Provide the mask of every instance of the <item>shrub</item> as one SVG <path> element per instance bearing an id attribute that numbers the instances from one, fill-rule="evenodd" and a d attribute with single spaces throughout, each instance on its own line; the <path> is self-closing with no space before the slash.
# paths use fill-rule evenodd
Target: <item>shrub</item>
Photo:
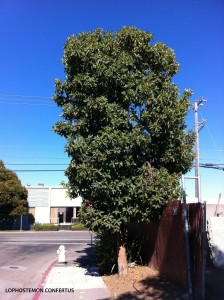
<path id="1" fill-rule="evenodd" d="M 32 230 L 37 231 L 56 231 L 58 230 L 58 226 L 57 226 L 53 224 L 48 224 L 34 223 L 32 226 Z"/>
<path id="2" fill-rule="evenodd" d="M 117 262 L 117 235 L 108 230 L 104 230 L 97 232 L 95 243 L 95 248 L 96 264 L 98 268 L 101 275 L 115 273 L 118 271 Z M 127 252 L 127 259 L 128 263 L 134 263 L 142 265 L 143 263 L 141 258 L 140 253 L 142 246 L 142 241 L 137 236 L 133 239 L 129 238 L 127 234 L 126 236 L 125 244 Z"/>
<path id="3" fill-rule="evenodd" d="M 133 239 L 127 238 L 126 245 L 127 255 L 127 259 L 128 263 L 135 263 L 139 265 L 142 265 L 143 263 L 141 255 L 140 256 L 143 241 L 140 238 L 136 237 Z"/>
<path id="4" fill-rule="evenodd" d="M 74 223 L 76 224 L 72 224 L 71 229 L 73 231 L 84 230 L 88 230 L 83 224 L 79 223 Z"/>
<path id="5" fill-rule="evenodd" d="M 97 233 L 95 241 L 95 250 L 96 264 L 98 268 L 101 275 L 112 273 L 116 273 L 117 271 L 117 239 L 116 234 L 111 232 L 107 230 L 102 230 L 98 232 Z"/>

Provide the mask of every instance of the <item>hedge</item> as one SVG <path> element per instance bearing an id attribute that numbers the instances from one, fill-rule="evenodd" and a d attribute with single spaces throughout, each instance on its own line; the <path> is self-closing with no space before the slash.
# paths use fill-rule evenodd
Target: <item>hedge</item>
<path id="1" fill-rule="evenodd" d="M 48 224 L 34 223 L 32 226 L 32 230 L 37 231 L 58 231 L 58 226 L 53 224 Z"/>

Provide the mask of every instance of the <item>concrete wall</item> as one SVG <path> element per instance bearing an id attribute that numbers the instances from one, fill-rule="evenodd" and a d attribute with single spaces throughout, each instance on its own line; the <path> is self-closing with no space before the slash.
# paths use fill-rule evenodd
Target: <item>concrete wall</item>
<path id="1" fill-rule="evenodd" d="M 82 198 L 78 197 L 74 199 L 70 199 L 67 195 L 67 189 L 60 187 L 31 186 L 27 187 L 28 193 L 28 203 L 30 210 L 34 212 L 35 222 L 42 223 L 50 223 L 51 213 L 51 208 L 54 209 L 54 207 L 57 211 L 61 208 L 69 207 L 73 207 L 76 212 L 76 208 L 81 206 Z"/>
<path id="2" fill-rule="evenodd" d="M 206 201 L 206 214 L 207 218 L 217 216 L 224 217 L 224 199 L 222 196 L 218 204 L 218 199 L 202 198 L 202 202 Z M 191 197 L 187 197 L 187 203 L 197 203 L 199 199 Z"/>
<path id="3" fill-rule="evenodd" d="M 26 187 L 28 191 L 28 199 L 29 207 L 38 207 L 36 206 L 43 207 L 48 207 L 49 205 L 49 187 Z"/>
<path id="4" fill-rule="evenodd" d="M 35 212 L 35 222 L 42 223 L 49 223 L 50 212 L 50 208 L 46 207 L 36 207 Z"/>
<path id="5" fill-rule="evenodd" d="M 81 205 L 82 198 L 80 197 L 78 197 L 74 199 L 69 198 L 67 195 L 67 190 L 63 188 L 52 187 L 50 191 L 50 206 L 53 207 L 80 207 Z"/>
<path id="6" fill-rule="evenodd" d="M 207 223 L 208 227 L 208 241 L 213 262 L 214 266 L 217 267 L 224 268 L 224 217 L 213 217 L 209 218 Z"/>
<path id="7" fill-rule="evenodd" d="M 39 187 L 26 187 L 28 191 L 28 199 L 29 207 L 80 207 L 81 205 L 82 199 L 80 196 L 74 199 L 70 199 L 67 195 L 67 189 L 66 189 L 62 187 L 41 187 L 37 186 Z"/>

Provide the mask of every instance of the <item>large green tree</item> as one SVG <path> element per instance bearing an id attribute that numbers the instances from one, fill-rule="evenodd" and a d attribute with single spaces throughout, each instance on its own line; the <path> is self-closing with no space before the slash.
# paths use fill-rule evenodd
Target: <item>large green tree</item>
<path id="1" fill-rule="evenodd" d="M 62 119 L 54 127 L 55 132 L 67 139 L 66 150 L 72 161 L 66 171 L 68 179 L 68 187 L 72 196 L 81 195 L 83 198 L 82 217 L 88 227 L 94 230 L 107 229 L 118 233 L 118 265 L 120 275 L 126 274 L 126 270 L 124 239 L 124 222 L 139 221 L 149 221 L 160 216 L 161 210 L 168 201 L 172 200 L 180 195 L 179 176 L 187 171 L 192 167 L 193 155 L 192 148 L 194 140 L 192 132 L 186 132 L 185 118 L 189 108 L 191 91 L 187 90 L 180 96 L 178 88 L 172 81 L 172 77 L 179 71 L 179 66 L 175 59 L 174 52 L 163 43 L 152 44 L 152 34 L 140 30 L 134 27 L 125 27 L 117 32 L 105 32 L 100 29 L 90 32 L 70 36 L 65 44 L 63 60 L 66 76 L 64 82 L 56 78 L 54 100 L 62 110 Z"/>
<path id="2" fill-rule="evenodd" d="M 14 172 L 6 168 L 5 167 L 3 161 L 0 160 L 0 214 L 6 215 L 9 216 L 14 216 L 25 215 L 27 212 L 27 197 L 28 193 L 25 187 L 22 186 L 20 181 L 17 176 Z"/>

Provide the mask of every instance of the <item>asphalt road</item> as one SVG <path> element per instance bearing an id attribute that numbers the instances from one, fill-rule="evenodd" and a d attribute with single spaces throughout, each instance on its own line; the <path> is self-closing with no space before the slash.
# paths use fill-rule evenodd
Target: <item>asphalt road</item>
<path id="1" fill-rule="evenodd" d="M 24 300 L 33 299 L 33 293 L 18 293 L 12 292 L 11 288 L 37 288 L 48 267 L 55 261 L 57 260 L 57 250 L 60 245 L 65 245 L 66 253 L 66 260 L 70 263 L 81 259 L 85 259 L 88 255 L 92 240 L 91 234 L 87 231 L 80 232 L 61 231 L 57 232 L 24 232 L 12 233 L 0 232 L 0 299 L 9 300 L 13 299 Z"/>

